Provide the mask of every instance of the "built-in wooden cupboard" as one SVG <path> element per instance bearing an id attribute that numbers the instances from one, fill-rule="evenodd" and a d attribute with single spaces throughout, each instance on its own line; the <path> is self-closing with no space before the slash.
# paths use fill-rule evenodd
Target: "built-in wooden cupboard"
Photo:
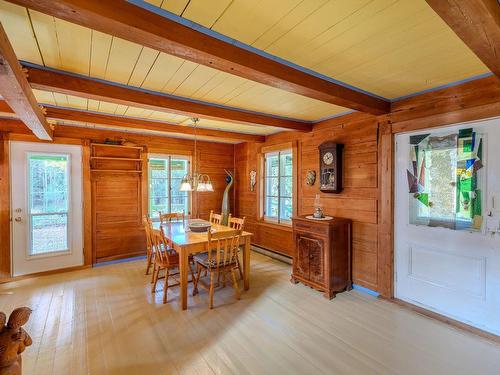
<path id="1" fill-rule="evenodd" d="M 91 150 L 90 162 L 91 166 L 92 214 L 93 246 L 93 263 L 145 254 L 145 241 L 142 220 L 145 207 L 142 197 L 147 195 L 143 182 L 143 174 L 147 172 L 147 161 L 143 147 L 100 144 L 90 144 Z"/>

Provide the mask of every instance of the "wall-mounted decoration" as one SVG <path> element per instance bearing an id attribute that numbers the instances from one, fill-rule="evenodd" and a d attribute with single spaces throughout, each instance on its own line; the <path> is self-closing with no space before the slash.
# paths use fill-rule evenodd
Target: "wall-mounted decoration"
<path id="1" fill-rule="evenodd" d="M 313 186 L 316 180 L 316 172 L 313 170 L 308 170 L 306 176 L 306 184 L 310 186 Z"/>
<path id="2" fill-rule="evenodd" d="M 446 133 L 442 135 L 421 134 L 410 137 L 410 164 L 406 172 L 410 197 L 410 224 L 437 226 L 453 229 L 480 229 L 482 224 L 482 217 L 481 170 L 484 166 L 483 153 L 483 137 L 470 128 L 451 133 Z"/>
<path id="3" fill-rule="evenodd" d="M 255 188 L 256 182 L 256 178 L 257 172 L 255 170 L 251 170 L 249 176 L 250 174 L 250 191 L 253 192 Z"/>
<path id="4" fill-rule="evenodd" d="M 227 185 L 225 189 L 223 194 L 222 207 L 221 211 L 223 216 L 222 221 L 223 226 L 228 224 L 228 219 L 230 211 L 229 191 L 231 188 L 233 184 L 234 180 L 233 174 L 231 171 L 225 170 L 226 176 L 225 180 L 226 180 Z"/>
<path id="5" fill-rule="evenodd" d="M 319 167 L 320 171 L 320 189 L 322 192 L 333 193 L 339 193 L 343 190 L 342 179 L 342 153 L 343 145 L 328 141 L 319 145 L 320 163 Z"/>

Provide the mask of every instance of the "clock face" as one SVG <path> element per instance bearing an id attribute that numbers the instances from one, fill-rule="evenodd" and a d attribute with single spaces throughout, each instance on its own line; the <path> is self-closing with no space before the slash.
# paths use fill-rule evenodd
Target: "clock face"
<path id="1" fill-rule="evenodd" d="M 330 152 L 328 152 L 323 155 L 323 162 L 327 165 L 328 165 L 332 164 L 333 160 L 333 154 Z"/>

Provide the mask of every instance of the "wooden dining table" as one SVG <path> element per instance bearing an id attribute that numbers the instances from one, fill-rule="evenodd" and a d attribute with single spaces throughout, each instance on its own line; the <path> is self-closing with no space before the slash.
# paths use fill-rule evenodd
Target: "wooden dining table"
<path id="1" fill-rule="evenodd" d="M 197 233 L 190 230 L 187 225 L 182 222 L 171 222 L 162 224 L 165 237 L 170 240 L 174 249 L 179 255 L 179 262 L 180 293 L 182 309 L 187 310 L 187 293 L 189 266 L 189 255 L 206 251 L 208 240 L 208 233 Z M 243 278 L 244 290 L 248 290 L 250 285 L 250 246 L 252 233 L 243 231 L 241 236 L 240 241 L 243 246 Z M 211 228 L 212 232 L 219 232 L 230 231 L 234 229 L 227 226 L 216 224 L 212 224 Z"/>

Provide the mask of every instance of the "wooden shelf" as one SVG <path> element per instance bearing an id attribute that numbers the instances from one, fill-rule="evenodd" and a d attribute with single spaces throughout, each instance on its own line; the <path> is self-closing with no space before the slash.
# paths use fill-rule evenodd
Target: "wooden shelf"
<path id="1" fill-rule="evenodd" d="M 99 172 L 118 173 L 141 173 L 144 171 L 140 170 L 121 170 L 103 169 L 91 169 L 92 172 Z"/>
<path id="2" fill-rule="evenodd" d="M 108 144 L 92 143 L 94 144 L 90 144 L 94 147 L 112 147 L 123 148 L 136 149 L 143 150 L 143 147 L 141 146 L 126 146 L 120 145 Z"/>
<path id="3" fill-rule="evenodd" d="M 107 157 L 95 156 L 91 156 L 91 159 L 96 160 L 110 160 L 129 161 L 134 161 L 141 162 L 144 160 L 142 159 L 134 158 L 130 158 L 112 157 Z"/>

